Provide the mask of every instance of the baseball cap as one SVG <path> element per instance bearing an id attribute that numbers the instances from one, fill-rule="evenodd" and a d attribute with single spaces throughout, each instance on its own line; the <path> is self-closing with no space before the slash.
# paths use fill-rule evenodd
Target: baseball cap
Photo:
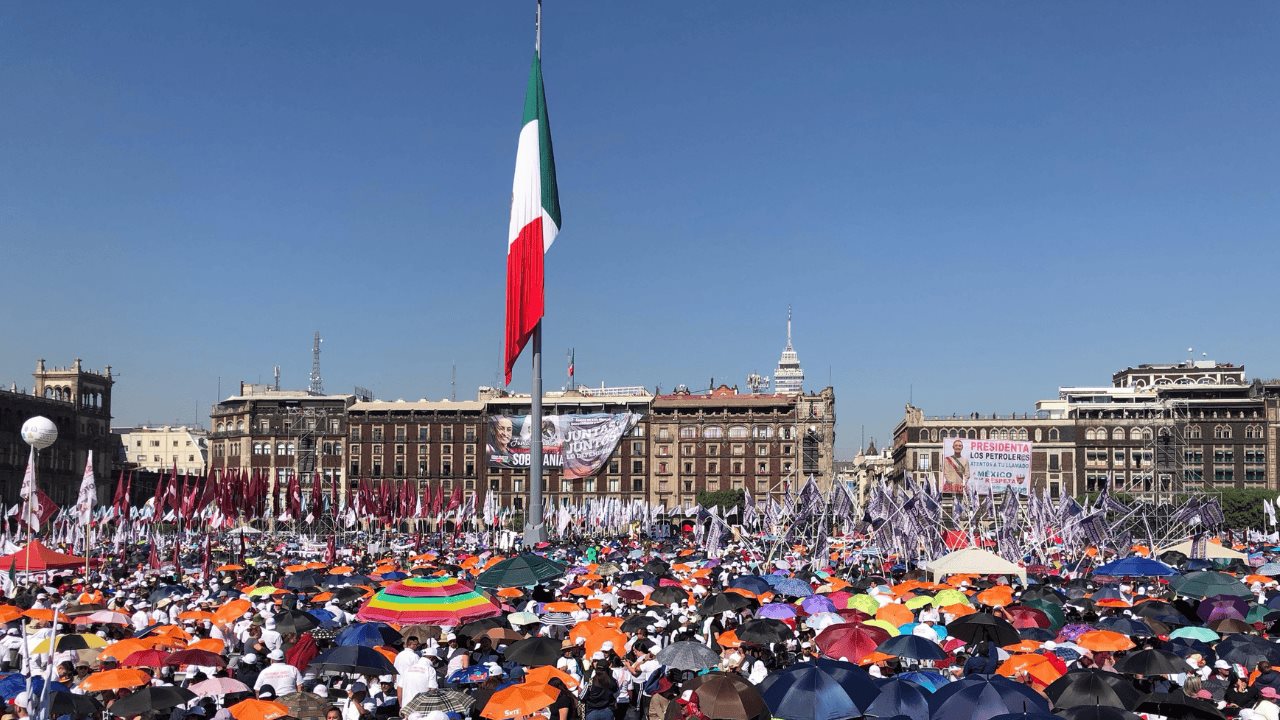
<path id="1" fill-rule="evenodd" d="M 270 651 L 267 657 L 272 660 L 280 660 L 284 658 L 284 653 L 278 649 Z"/>
<path id="2" fill-rule="evenodd" d="M 1225 669 L 1229 670 L 1231 666 L 1227 661 L 1221 659 L 1215 660 L 1214 667 L 1216 669 Z"/>
<path id="3" fill-rule="evenodd" d="M 352 692 L 367 692 L 368 688 L 364 682 L 356 682 L 351 685 L 349 689 Z"/>

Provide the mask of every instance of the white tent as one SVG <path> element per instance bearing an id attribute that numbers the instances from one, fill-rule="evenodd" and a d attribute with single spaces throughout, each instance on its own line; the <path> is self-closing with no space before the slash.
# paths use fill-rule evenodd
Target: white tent
<path id="1" fill-rule="evenodd" d="M 1025 582 L 1026 578 L 1025 569 L 986 550 L 974 546 L 955 551 L 928 563 L 928 569 L 935 582 L 946 575 L 959 574 L 1002 575 L 1016 575 Z"/>
<path id="2" fill-rule="evenodd" d="M 1209 542 L 1206 546 L 1205 554 L 1207 559 L 1247 560 L 1247 555 L 1220 544 Z M 1180 552 L 1188 557 L 1192 557 L 1192 541 L 1188 540 L 1178 544 L 1158 550 L 1157 555 L 1170 551 Z"/>

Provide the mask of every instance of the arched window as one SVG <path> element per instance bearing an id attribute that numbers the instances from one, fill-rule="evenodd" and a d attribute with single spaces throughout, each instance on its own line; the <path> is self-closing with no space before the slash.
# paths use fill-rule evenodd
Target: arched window
<path id="1" fill-rule="evenodd" d="M 284 443 L 277 443 L 276 448 L 276 455 L 284 455 L 286 447 Z"/>
<path id="2" fill-rule="evenodd" d="M 225 429 L 225 423 L 221 422 L 220 421 L 217 425 L 217 432 L 223 432 Z"/>
<path id="3" fill-rule="evenodd" d="M 1151 428 L 1142 428 L 1142 437 L 1143 441 L 1150 442 L 1153 438 L 1153 434 Z"/>
<path id="4" fill-rule="evenodd" d="M 729 433 L 729 438 L 748 438 L 748 431 L 746 426 L 740 425 L 730 426 Z"/>
<path id="5" fill-rule="evenodd" d="M 1202 436 L 1202 431 L 1200 425 L 1188 424 L 1186 431 L 1186 436 L 1190 439 L 1200 439 Z M 1165 436 L 1169 434 L 1167 430 L 1161 430 L 1161 436 Z"/>
<path id="6" fill-rule="evenodd" d="M 1123 428 L 1119 428 L 1117 427 L 1112 430 L 1111 436 L 1113 440 L 1123 440 L 1125 437 L 1125 432 Z"/>
<path id="7" fill-rule="evenodd" d="M 929 441 L 929 433 L 928 429 L 921 429 L 919 433 L 919 439 L 921 442 L 925 442 Z"/>
<path id="8" fill-rule="evenodd" d="M 703 432 L 703 438 L 716 439 L 723 437 L 723 427 L 713 425 L 704 427 Z"/>
<path id="9" fill-rule="evenodd" d="M 342 455 L 342 443 L 337 441 L 334 445 L 334 454 L 340 456 Z"/>
<path id="10" fill-rule="evenodd" d="M 235 429 L 239 432 L 243 432 L 244 430 L 244 424 L 243 420 L 237 421 Z"/>
<path id="11" fill-rule="evenodd" d="M 1230 439 L 1232 436 L 1232 432 L 1230 426 L 1226 425 L 1216 425 L 1214 429 L 1214 439 Z"/>
<path id="12" fill-rule="evenodd" d="M 295 455 L 295 446 L 292 442 L 287 445 L 287 455 L 291 456 Z"/>
<path id="13" fill-rule="evenodd" d="M 1051 442 L 1058 441 L 1060 434 L 1058 428 L 1054 427 L 1049 429 L 1048 436 L 1048 440 Z"/>
<path id="14" fill-rule="evenodd" d="M 1095 432 L 1092 428 L 1088 428 L 1085 433 L 1085 437 L 1086 441 L 1095 441 Z"/>

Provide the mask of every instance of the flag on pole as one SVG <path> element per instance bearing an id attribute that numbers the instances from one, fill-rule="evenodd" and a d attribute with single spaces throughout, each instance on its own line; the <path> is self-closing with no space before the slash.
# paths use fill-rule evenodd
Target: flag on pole
<path id="1" fill-rule="evenodd" d="M 19 496 L 30 506 L 32 502 L 37 502 L 35 495 L 35 472 L 36 456 L 34 447 L 30 450 L 28 463 L 25 470 Z M 31 531 L 39 531 L 39 515 L 35 507 L 31 507 L 25 520 L 30 519 L 32 526 Z"/>
<path id="2" fill-rule="evenodd" d="M 539 56 L 535 53 L 527 86 L 521 132 L 519 138 L 512 193 L 507 265 L 507 289 L 504 368 L 506 384 L 510 383 L 513 366 L 544 314 L 544 254 L 551 246 L 561 226 L 561 216 L 546 102 Z"/>
<path id="3" fill-rule="evenodd" d="M 94 505 L 96 498 L 96 485 L 93 464 L 93 451 L 89 450 L 86 465 L 76 504 L 79 521 L 82 526 L 87 526 L 92 518 Z"/>

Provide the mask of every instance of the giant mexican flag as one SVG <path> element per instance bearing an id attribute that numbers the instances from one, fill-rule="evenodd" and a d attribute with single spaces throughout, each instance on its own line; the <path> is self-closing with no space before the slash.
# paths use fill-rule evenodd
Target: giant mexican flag
<path id="1" fill-rule="evenodd" d="M 512 367 L 544 314 L 544 255 L 554 240 L 561 224 L 561 217 L 547 110 L 539 56 L 535 55 L 527 87 L 513 183 L 507 264 L 507 290 L 504 369 L 506 383 L 510 384 Z"/>

